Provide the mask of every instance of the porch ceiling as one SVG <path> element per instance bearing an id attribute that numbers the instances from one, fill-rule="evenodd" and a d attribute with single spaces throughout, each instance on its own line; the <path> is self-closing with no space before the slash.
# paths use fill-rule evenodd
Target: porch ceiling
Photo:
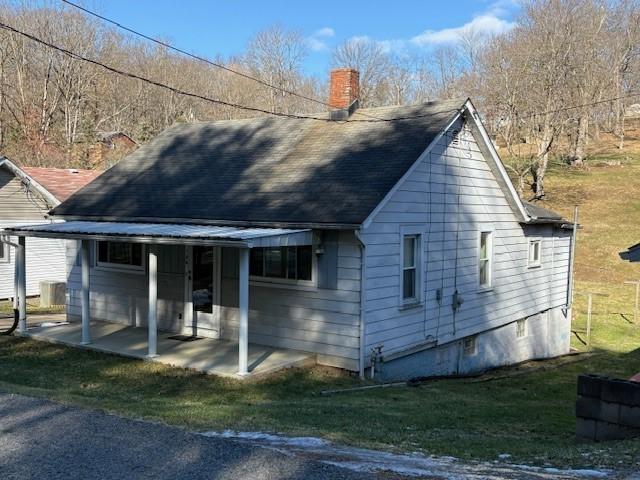
<path id="1" fill-rule="evenodd" d="M 106 222 L 78 221 L 56 223 L 5 227 L 0 234 L 49 238 L 121 241 L 136 243 L 203 245 L 215 245 L 243 247 L 302 245 L 312 243 L 312 231 L 307 229 L 253 228 L 182 224 Z"/>

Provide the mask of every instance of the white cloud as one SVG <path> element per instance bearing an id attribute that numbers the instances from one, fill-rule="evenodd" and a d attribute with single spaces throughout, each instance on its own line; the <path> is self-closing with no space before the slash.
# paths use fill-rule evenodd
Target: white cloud
<path id="1" fill-rule="evenodd" d="M 324 27 L 322 28 L 317 30 L 313 35 L 315 37 L 331 37 L 335 36 L 335 32 L 333 28 L 329 27 Z"/>
<path id="2" fill-rule="evenodd" d="M 317 30 L 310 36 L 306 39 L 309 46 L 312 50 L 316 51 L 320 51 L 327 50 L 328 47 L 325 40 L 335 36 L 335 32 L 333 28 L 329 27 L 324 27 Z"/>
<path id="3" fill-rule="evenodd" d="M 459 27 L 455 27 L 438 30 L 427 30 L 420 34 L 411 38 L 411 43 L 420 46 L 427 46 L 440 44 L 453 43 L 457 42 L 462 34 L 469 32 L 490 36 L 504 33 L 512 29 L 516 23 L 498 17 L 494 12 L 479 15 L 475 17 L 470 21 Z"/>

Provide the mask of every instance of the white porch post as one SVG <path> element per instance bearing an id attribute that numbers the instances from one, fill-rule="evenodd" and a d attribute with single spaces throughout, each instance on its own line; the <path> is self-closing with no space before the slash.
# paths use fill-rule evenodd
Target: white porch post
<path id="1" fill-rule="evenodd" d="M 248 374 L 248 322 L 249 300 L 249 248 L 241 248 L 239 251 L 239 369 L 238 374 L 243 375 Z"/>
<path id="2" fill-rule="evenodd" d="M 81 284 L 82 288 L 81 295 L 81 314 L 82 332 L 81 345 L 87 345 L 91 343 L 90 320 L 90 249 L 91 241 L 86 239 L 81 241 Z"/>
<path id="3" fill-rule="evenodd" d="M 148 266 L 149 270 L 148 299 L 148 357 L 152 358 L 157 356 L 157 245 L 149 245 L 148 250 Z"/>
<path id="4" fill-rule="evenodd" d="M 16 253 L 15 273 L 16 277 L 16 292 L 19 322 L 18 325 L 18 331 L 23 334 L 27 332 L 26 309 L 26 240 L 24 236 L 18 236 L 18 247 Z"/>

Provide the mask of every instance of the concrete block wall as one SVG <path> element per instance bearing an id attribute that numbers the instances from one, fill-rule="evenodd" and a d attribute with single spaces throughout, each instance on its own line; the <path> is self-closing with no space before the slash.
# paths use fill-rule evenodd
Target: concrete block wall
<path id="1" fill-rule="evenodd" d="M 514 364 L 529 360 L 555 357 L 569 353 L 570 329 L 570 319 L 562 308 L 558 307 L 525 319 L 526 327 L 525 336 L 518 337 L 516 319 L 511 323 L 475 335 L 475 351 L 470 354 L 464 350 L 464 339 L 436 346 L 388 361 L 383 361 L 375 378 L 384 381 L 405 380 L 420 377 L 473 374 L 492 368 Z M 383 349 L 382 353 L 383 359 L 385 353 Z"/>
<path id="2" fill-rule="evenodd" d="M 599 441 L 630 438 L 640 436 L 640 383 L 591 375 L 580 375 L 578 379 L 578 398 L 576 404 L 576 414 L 577 418 L 576 433 L 578 440 L 585 441 Z"/>

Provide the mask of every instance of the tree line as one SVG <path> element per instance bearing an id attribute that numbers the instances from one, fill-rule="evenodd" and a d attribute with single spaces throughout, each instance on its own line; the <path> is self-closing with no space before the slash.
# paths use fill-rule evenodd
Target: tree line
<path id="1" fill-rule="evenodd" d="M 640 3 L 636 0 L 524 0 L 514 29 L 494 37 L 472 29 L 462 30 L 457 42 L 418 54 L 399 53 L 372 39 L 354 37 L 332 51 L 332 67 L 350 66 L 360 70 L 360 103 L 362 107 L 398 105 L 469 96 L 483 114 L 486 126 L 514 160 L 510 165 L 524 195 L 529 182 L 532 197 L 544 197 L 544 178 L 550 155 L 557 155 L 576 168 L 585 163 L 587 142 L 604 132 L 617 136 L 619 148 L 624 148 L 626 108 L 640 101 Z M 251 117 L 256 113 L 190 97 L 136 79 L 119 75 L 37 43 L 14 32 L 0 29 L 0 153 L 27 165 L 102 168 L 91 163 L 89 151 L 103 132 L 123 131 L 142 144 L 173 123 Z M 309 114 L 324 111 L 327 107 L 309 99 L 327 100 L 328 82 L 305 73 L 304 64 L 310 50 L 302 33 L 277 25 L 255 34 L 238 56 L 211 60 L 246 76 L 240 76 L 122 32 L 79 11 L 53 2 L 35 7 L 28 3 L 8 2 L 0 5 L 1 21 L 58 46 L 102 63 L 189 92 L 274 113 Z"/>

